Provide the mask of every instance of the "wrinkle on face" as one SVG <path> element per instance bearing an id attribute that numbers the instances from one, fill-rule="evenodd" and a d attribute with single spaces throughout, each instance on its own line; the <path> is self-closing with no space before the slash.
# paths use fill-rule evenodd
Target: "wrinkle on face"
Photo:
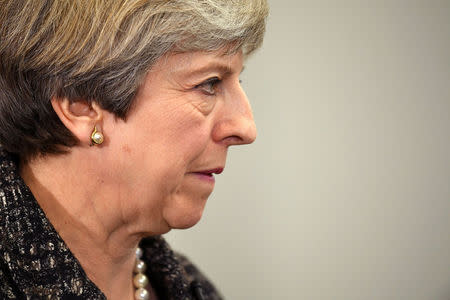
<path id="1" fill-rule="evenodd" d="M 227 56 L 217 53 L 196 52 L 170 55 L 158 61 L 145 78 L 136 96 L 134 108 L 129 114 L 126 121 L 119 121 L 113 125 L 114 136 L 109 137 L 115 149 L 105 159 L 111 164 L 116 165 L 116 171 L 106 173 L 116 185 L 110 187 L 117 190 L 120 184 L 121 196 L 127 197 L 121 200 L 123 216 L 128 221 L 133 220 L 133 227 L 152 228 L 151 232 L 155 232 L 155 228 L 184 228 L 192 226 L 199 220 L 208 196 L 214 187 L 203 183 L 191 173 L 225 166 L 226 155 L 228 144 L 216 139 L 214 133 L 230 131 L 219 129 L 224 127 L 222 123 L 231 124 L 230 118 L 235 118 L 237 104 L 233 101 L 241 101 L 239 78 L 243 61 L 242 54 Z M 210 95 L 201 86 L 214 76 L 220 80 L 218 84 L 214 84 L 214 93 Z M 240 98 L 231 100 L 234 94 Z M 117 152 L 124 153 L 118 156 Z"/>

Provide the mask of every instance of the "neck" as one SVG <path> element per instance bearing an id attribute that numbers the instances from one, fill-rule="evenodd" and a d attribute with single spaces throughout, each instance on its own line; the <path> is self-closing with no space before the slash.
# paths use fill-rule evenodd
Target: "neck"
<path id="1" fill-rule="evenodd" d="M 88 176 L 80 176 L 80 174 L 95 174 L 86 164 L 82 164 L 76 157 L 62 155 L 49 158 L 40 158 L 25 164 L 21 164 L 21 175 L 56 230 L 80 263 L 90 280 L 96 284 L 108 299 L 133 299 L 134 288 L 132 282 L 132 274 L 135 261 L 135 250 L 142 236 L 139 232 L 133 232 L 131 223 L 127 222 L 111 202 L 119 201 L 99 187 L 102 180 Z"/>

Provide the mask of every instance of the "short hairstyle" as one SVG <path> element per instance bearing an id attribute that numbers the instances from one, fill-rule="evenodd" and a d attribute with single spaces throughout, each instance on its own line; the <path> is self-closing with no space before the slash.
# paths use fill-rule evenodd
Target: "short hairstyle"
<path id="1" fill-rule="evenodd" d="M 228 55 L 241 50 L 247 56 L 262 44 L 268 8 L 266 0 L 61 0 L 1 0 L 0 5 L 0 143 L 8 151 L 26 160 L 40 154 L 61 153 L 67 148 L 75 145 L 79 142 L 62 123 L 51 106 L 52 97 L 66 98 L 70 101 L 94 101 L 120 118 L 125 119 L 141 83 L 147 73 L 158 59 L 170 52 L 213 51 L 225 49 Z"/>

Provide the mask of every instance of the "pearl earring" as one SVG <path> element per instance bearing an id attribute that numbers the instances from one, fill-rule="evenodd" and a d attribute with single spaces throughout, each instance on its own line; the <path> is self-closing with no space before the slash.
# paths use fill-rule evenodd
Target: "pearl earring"
<path id="1" fill-rule="evenodd" d="M 102 133 L 98 131 L 97 130 L 96 126 L 94 126 L 94 129 L 91 135 L 91 139 L 92 143 L 91 145 L 99 145 L 103 143 L 104 139 L 104 137 Z"/>

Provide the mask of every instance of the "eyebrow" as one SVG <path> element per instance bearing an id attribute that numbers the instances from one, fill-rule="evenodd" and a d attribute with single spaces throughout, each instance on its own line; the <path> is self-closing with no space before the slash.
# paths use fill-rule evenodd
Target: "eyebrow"
<path id="1" fill-rule="evenodd" d="M 223 75 L 224 76 L 228 75 L 233 73 L 233 69 L 230 66 L 219 63 L 213 63 L 215 64 L 210 64 L 203 67 L 201 67 L 192 71 L 188 72 L 189 76 L 199 76 L 208 73 L 212 72 L 217 71 Z M 243 66 L 241 71 L 240 72 L 241 74 L 244 70 L 246 66 Z"/>

